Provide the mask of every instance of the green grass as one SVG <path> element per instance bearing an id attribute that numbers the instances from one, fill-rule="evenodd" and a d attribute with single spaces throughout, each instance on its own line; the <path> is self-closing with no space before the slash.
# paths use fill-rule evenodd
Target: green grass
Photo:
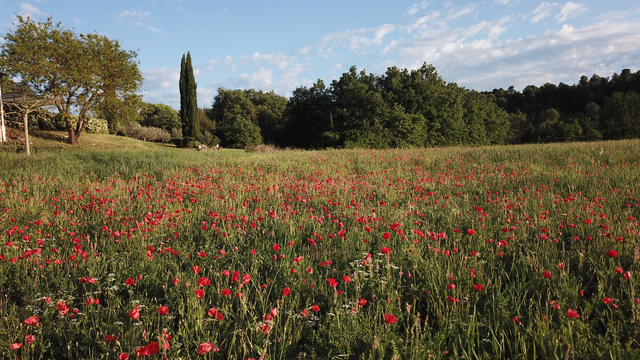
<path id="1" fill-rule="evenodd" d="M 231 150 L 199 152 L 146 144 L 115 137 L 86 135 L 83 147 L 50 153 L 0 155 L 0 253 L 0 352 L 3 358 L 112 359 L 155 342 L 168 345 L 150 358 L 265 358 L 434 359 L 447 358 L 571 359 L 634 358 L 639 350 L 638 221 L 640 214 L 640 141 L 406 150 L 281 151 L 265 154 Z M 91 150 L 89 140 L 106 142 L 118 150 Z M 200 355 L 197 348 L 207 341 L 220 351 Z M 218 321 L 206 313 L 214 307 L 225 316 Z M 38 316 L 38 327 L 23 324 L 32 315 Z M 135 321 L 128 313 L 138 307 L 141 317 Z M 396 316 L 396 323 L 385 323 L 385 313 Z M 155 312 L 159 306 L 168 306 L 168 316 Z M 567 316 L 568 309 L 577 311 L 578 319 Z M 35 335 L 35 342 L 27 344 L 26 335 Z M 212 284 L 198 286 L 201 276 Z M 59 313 L 64 301 L 70 312 Z M 79 281 L 94 276 L 96 283 Z M 199 299 L 195 289 L 205 290 Z M 129 277 L 137 284 L 126 286 Z M 614 249 L 618 257 L 606 256 Z M 335 289 L 327 279 L 337 280 Z M 383 255 L 383 246 L 393 251 Z"/>

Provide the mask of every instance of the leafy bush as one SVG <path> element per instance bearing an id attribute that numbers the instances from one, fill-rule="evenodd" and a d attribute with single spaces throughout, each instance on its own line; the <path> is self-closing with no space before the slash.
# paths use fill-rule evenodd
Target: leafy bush
<path id="1" fill-rule="evenodd" d="M 136 122 L 130 122 L 119 130 L 123 132 L 127 135 L 126 136 L 145 141 L 166 143 L 171 141 L 171 135 L 165 130 L 159 128 L 153 127 L 145 127 Z"/>
<path id="2" fill-rule="evenodd" d="M 209 147 L 215 147 L 215 146 L 220 144 L 220 140 L 219 138 L 208 131 L 204 131 L 204 133 L 202 133 L 200 138 L 202 143 L 203 143 Z"/>
<path id="3" fill-rule="evenodd" d="M 50 112 L 43 108 L 41 108 L 29 112 L 28 119 L 29 127 L 37 126 L 40 130 L 56 130 L 52 125 L 55 114 L 50 113 Z M 5 121 L 8 123 L 12 123 L 23 124 L 23 116 L 20 109 L 16 106 L 12 104 L 4 104 L 5 112 Z M 10 114 L 6 114 L 10 112 Z"/>
<path id="4" fill-rule="evenodd" d="M 65 131 L 67 130 L 63 114 L 56 114 L 49 120 L 44 119 L 38 123 L 39 128 L 43 130 L 50 130 Z M 107 120 L 103 119 L 91 118 L 87 118 L 87 123 L 85 129 L 86 133 L 101 134 L 109 134 L 108 124 Z M 72 125 L 74 129 L 76 128 L 79 116 L 71 114 L 70 119 Z"/>
<path id="5" fill-rule="evenodd" d="M 171 137 L 174 138 L 181 138 L 183 137 L 182 130 L 181 128 L 175 128 L 175 127 L 171 129 Z"/>

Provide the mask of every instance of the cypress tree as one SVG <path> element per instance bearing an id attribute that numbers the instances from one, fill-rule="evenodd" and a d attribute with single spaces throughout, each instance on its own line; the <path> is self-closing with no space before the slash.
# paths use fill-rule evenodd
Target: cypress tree
<path id="1" fill-rule="evenodd" d="M 186 99 L 187 93 L 185 89 L 185 79 L 186 81 L 185 71 L 186 67 L 185 66 L 185 56 L 184 53 L 181 61 L 180 76 L 179 84 L 180 98 L 180 109 L 179 114 L 182 125 L 182 129 L 183 137 L 189 136 L 190 130 L 190 126 L 187 122 L 187 119 L 185 115 L 185 111 L 187 107 L 186 103 L 187 103 Z"/>
<path id="2" fill-rule="evenodd" d="M 181 65 L 180 82 L 179 86 L 180 90 L 180 100 L 181 104 L 180 111 L 180 115 L 182 123 L 183 136 L 198 139 L 200 135 L 200 131 L 197 102 L 197 85 L 195 81 L 191 60 L 190 52 L 188 52 L 185 59 L 183 54 Z"/>

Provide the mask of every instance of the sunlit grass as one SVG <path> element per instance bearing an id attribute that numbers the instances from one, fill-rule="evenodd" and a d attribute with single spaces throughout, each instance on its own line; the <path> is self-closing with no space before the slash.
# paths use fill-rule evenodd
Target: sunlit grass
<path id="1" fill-rule="evenodd" d="M 4 357 L 72 359 L 83 358 L 108 359 L 148 352 L 171 358 L 375 358 L 632 358 L 638 352 L 639 290 L 636 275 L 640 253 L 638 242 L 640 141 L 631 141 L 498 147 L 370 151 L 360 150 L 249 152 L 230 150 L 199 152 L 165 147 L 131 148 L 121 143 L 119 150 L 89 150 L 2 156 L 0 172 L 0 255 L 0 352 Z M 30 316 L 38 316 L 37 327 L 23 323 Z M 141 315 L 135 320 L 129 312 L 137 309 Z M 121 138 L 103 138 L 116 145 Z M 166 316 L 156 309 L 167 306 Z"/>

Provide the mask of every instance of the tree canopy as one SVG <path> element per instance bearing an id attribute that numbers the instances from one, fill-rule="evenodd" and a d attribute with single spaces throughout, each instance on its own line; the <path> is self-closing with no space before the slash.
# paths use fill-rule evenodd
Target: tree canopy
<path id="1" fill-rule="evenodd" d="M 29 18 L 17 15 L 17 27 L 5 35 L 0 61 L 0 70 L 19 80 L 21 84 L 31 89 L 38 95 L 54 105 L 64 117 L 71 144 L 77 144 L 80 137 L 86 126 L 88 112 L 97 107 L 99 103 L 117 99 L 123 100 L 137 91 L 141 85 L 143 80 L 138 68 L 136 52 L 123 50 L 117 40 L 112 40 L 103 35 L 95 34 L 77 34 L 73 31 L 62 27 L 60 23 L 54 24 L 50 18 L 43 22 L 35 22 Z M 74 128 L 69 116 L 73 112 L 78 112 L 79 120 Z"/>

